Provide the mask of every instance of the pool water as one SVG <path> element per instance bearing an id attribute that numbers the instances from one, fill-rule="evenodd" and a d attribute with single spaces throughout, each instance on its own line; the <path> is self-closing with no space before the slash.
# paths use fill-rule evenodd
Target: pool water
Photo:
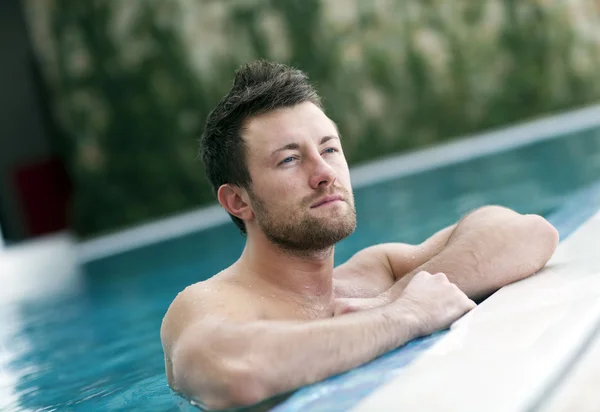
<path id="1" fill-rule="evenodd" d="M 167 411 L 190 410 L 190 406 L 167 389 L 159 333 L 162 317 L 176 294 L 188 285 L 207 278 L 232 263 L 240 254 L 244 241 L 231 222 L 200 232 L 85 264 L 77 278 L 77 285 L 65 292 L 40 299 L 13 300 L 0 303 L 0 393 L 13 393 L 8 399 L 0 399 L 0 410 L 31 410 L 42 411 L 65 410 L 138 410 Z M 470 210 L 488 204 L 504 205 L 523 213 L 537 213 L 548 216 L 568 200 L 580 189 L 600 179 L 600 128 L 537 143 L 514 150 L 435 169 L 358 189 L 355 193 L 358 221 L 357 232 L 336 247 L 336 262 L 341 263 L 359 249 L 376 243 L 393 241 L 420 242 L 439 229 L 453 223 Z M 53 277 L 52 267 L 48 267 L 47 277 Z"/>

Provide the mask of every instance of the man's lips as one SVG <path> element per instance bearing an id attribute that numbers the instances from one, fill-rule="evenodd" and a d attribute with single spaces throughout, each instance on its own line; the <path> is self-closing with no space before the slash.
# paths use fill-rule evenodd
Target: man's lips
<path id="1" fill-rule="evenodd" d="M 331 195 L 320 199 L 311 206 L 311 208 L 315 208 L 325 204 L 328 203 L 336 201 L 343 201 L 343 197 L 340 195 Z"/>

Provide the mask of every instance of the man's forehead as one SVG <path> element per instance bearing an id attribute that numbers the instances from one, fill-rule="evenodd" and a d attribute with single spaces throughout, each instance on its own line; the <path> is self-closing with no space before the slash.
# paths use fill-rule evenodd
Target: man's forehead
<path id="1" fill-rule="evenodd" d="M 338 131 L 336 125 L 316 106 L 311 103 L 308 104 L 304 103 L 290 108 L 281 109 L 256 116 L 248 120 L 245 125 L 243 135 L 245 141 L 248 146 L 262 149 L 279 146 L 283 144 L 291 143 L 308 137 L 319 141 L 324 136 L 338 136 Z"/>

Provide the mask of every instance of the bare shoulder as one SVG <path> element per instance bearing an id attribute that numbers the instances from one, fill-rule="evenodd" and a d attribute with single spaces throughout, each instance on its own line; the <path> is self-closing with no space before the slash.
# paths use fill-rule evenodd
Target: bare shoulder
<path id="1" fill-rule="evenodd" d="M 251 320 L 257 316 L 258 311 L 254 311 L 254 305 L 246 292 L 234 285 L 217 277 L 191 285 L 178 294 L 171 304 L 163 320 L 161 328 L 161 339 L 166 352 L 174 344 L 189 325 L 197 324 L 208 318 L 220 318 L 229 320 L 233 322 Z M 244 305 L 239 304 L 244 301 Z"/>
<path id="2" fill-rule="evenodd" d="M 210 387 L 210 382 L 202 380 L 202 376 L 191 374 L 185 371 L 197 370 L 213 370 L 219 366 L 212 363 L 212 348 L 222 346 L 227 340 L 227 334 L 238 325 L 255 320 L 259 317 L 256 301 L 248 292 L 217 275 L 211 279 L 191 285 L 179 293 L 169 307 L 162 323 L 160 333 L 163 349 L 167 382 L 172 389 L 181 393 L 195 393 L 189 387 Z"/>

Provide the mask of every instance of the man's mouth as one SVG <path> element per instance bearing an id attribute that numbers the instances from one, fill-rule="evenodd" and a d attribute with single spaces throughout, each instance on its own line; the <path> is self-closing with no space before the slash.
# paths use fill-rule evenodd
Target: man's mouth
<path id="1" fill-rule="evenodd" d="M 311 208 L 315 208 L 321 206 L 331 203 L 339 201 L 343 201 L 343 197 L 340 195 L 331 195 L 320 199 L 311 206 Z"/>

